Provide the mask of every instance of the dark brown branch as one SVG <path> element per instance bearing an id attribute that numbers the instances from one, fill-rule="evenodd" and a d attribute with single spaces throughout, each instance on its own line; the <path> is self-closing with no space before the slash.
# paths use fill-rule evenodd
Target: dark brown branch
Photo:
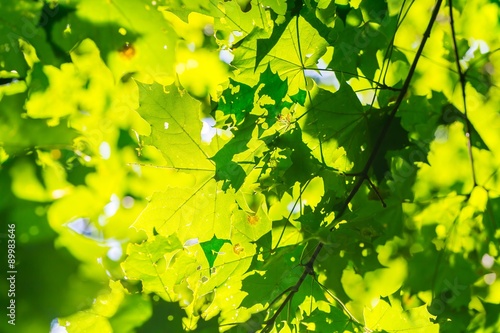
<path id="1" fill-rule="evenodd" d="M 366 177 L 366 179 L 369 184 L 371 188 L 375 193 L 380 201 L 383 207 L 386 208 L 387 206 L 380 193 L 378 189 L 369 178 L 370 177 Z"/>
<path id="2" fill-rule="evenodd" d="M 391 112 L 383 126 L 381 131 L 375 142 L 374 147 L 361 173 L 361 177 L 357 181 L 336 217 L 336 219 L 342 216 L 351 201 L 360 188 L 364 180 L 367 178 L 368 172 L 372 165 L 376 157 L 389 130 L 391 124 L 404 98 L 407 93 L 417 65 L 427 41 L 430 36 L 431 31 L 442 3 L 442 0 L 437 0 L 437 1 L 432 13 L 431 18 L 425 31 L 421 42 L 407 76 L 396 101 L 392 108 Z M 333 230 L 333 227 L 329 230 Z"/>
<path id="3" fill-rule="evenodd" d="M 295 285 L 291 287 L 290 291 L 285 300 L 281 303 L 279 308 L 276 311 L 272 317 L 268 320 L 266 325 L 262 331 L 262 333 L 269 333 L 273 328 L 275 322 L 277 318 L 280 314 L 289 301 L 290 302 L 295 294 L 297 293 L 305 279 L 309 275 L 314 275 L 313 265 L 316 259 L 324 245 L 323 243 L 319 243 L 316 247 L 313 253 L 308 261 L 304 266 L 305 267 L 303 272 L 299 279 Z"/>
<path id="4" fill-rule="evenodd" d="M 374 148 L 367 161 L 367 162 L 353 188 L 344 203 L 340 213 L 335 217 L 337 218 L 341 216 L 353 198 L 360 188 L 365 179 L 367 179 L 368 171 L 372 165 L 380 149 L 382 143 L 388 132 L 391 123 L 405 96 L 408 91 L 411 80 L 415 72 L 417 64 L 419 60 L 436 18 L 443 0 L 437 0 L 427 27 L 424 33 L 423 38 L 409 71 L 408 75 L 405 81 L 391 112 L 388 117 L 375 143 Z M 306 264 L 303 272 L 296 284 L 292 286 L 288 295 L 270 319 L 266 321 L 266 325 L 261 333 L 269 333 L 273 328 L 276 320 L 285 307 L 287 303 L 291 301 L 293 297 L 298 291 L 307 276 L 314 273 L 313 264 L 324 246 L 324 242 L 319 242 L 310 258 Z"/>

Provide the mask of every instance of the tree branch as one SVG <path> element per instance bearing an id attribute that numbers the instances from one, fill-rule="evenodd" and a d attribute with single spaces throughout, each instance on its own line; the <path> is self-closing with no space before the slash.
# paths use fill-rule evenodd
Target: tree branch
<path id="1" fill-rule="evenodd" d="M 288 302 L 292 300 L 293 296 L 297 293 L 305 279 L 309 275 L 314 274 L 313 265 L 316 259 L 324 245 L 321 241 L 316 247 L 313 253 L 308 261 L 304 266 L 305 267 L 303 272 L 296 284 L 292 286 L 290 292 L 271 318 L 267 321 L 266 325 L 262 331 L 262 333 L 269 333 L 273 328 L 275 322 L 277 318 L 280 314 Z"/>
<path id="2" fill-rule="evenodd" d="M 421 44 L 420 44 L 414 59 L 407 76 L 395 103 L 386 121 L 383 126 L 381 131 L 375 142 L 373 150 L 370 155 L 365 166 L 361 172 L 361 175 L 352 189 L 338 214 L 335 218 L 341 217 L 345 211 L 348 205 L 361 187 L 363 181 L 367 178 L 368 172 L 372 165 L 376 157 L 389 130 L 391 124 L 404 98 L 407 93 L 417 65 L 427 41 L 430 36 L 431 31 L 442 3 L 442 0 L 437 0 L 437 1 L 432 13 L 431 18 L 425 31 L 423 37 Z M 330 230 L 333 230 L 333 226 Z"/>
<path id="3" fill-rule="evenodd" d="M 417 64 L 422 54 L 425 44 L 429 37 L 434 23 L 442 3 L 442 0 L 437 0 L 427 27 L 424 33 L 422 41 L 418 49 L 405 81 L 391 112 L 383 126 L 381 131 L 375 143 L 374 148 L 369 157 L 360 175 L 353 188 L 350 192 L 343 205 L 340 214 L 336 215 L 336 219 L 342 215 L 353 198 L 360 188 L 365 179 L 367 179 L 368 171 L 372 165 L 379 151 L 383 141 L 388 132 L 390 126 L 409 88 L 410 83 L 415 72 Z M 313 267 L 315 261 L 324 246 L 324 242 L 319 242 L 316 247 L 313 253 L 306 264 L 303 272 L 296 284 L 292 287 L 290 292 L 280 306 L 269 320 L 266 321 L 266 325 L 261 332 L 264 333 L 269 333 L 273 328 L 276 320 L 287 304 L 299 290 L 306 277 L 314 272 Z"/>

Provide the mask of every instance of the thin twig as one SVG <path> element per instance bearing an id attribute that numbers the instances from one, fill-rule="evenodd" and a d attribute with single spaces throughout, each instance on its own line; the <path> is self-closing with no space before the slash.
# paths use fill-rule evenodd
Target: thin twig
<path id="1" fill-rule="evenodd" d="M 314 279 L 317 284 L 332 298 L 338 303 L 347 314 L 350 318 L 350 320 L 351 320 L 358 324 L 362 326 L 364 326 L 349 310 L 345 304 L 335 295 L 325 286 L 320 282 L 318 281 L 316 277 Z"/>
<path id="2" fill-rule="evenodd" d="M 381 202 L 382 205 L 385 209 L 387 206 L 380 193 L 378 189 L 373 183 L 368 176 L 366 179 L 370 186 L 377 196 Z"/>
<path id="3" fill-rule="evenodd" d="M 467 111 L 465 85 L 466 80 L 465 75 L 460 65 L 457 42 L 456 41 L 456 35 L 454 26 L 453 9 L 453 1 L 449 0 L 449 6 L 450 24 L 452 33 L 452 37 L 454 48 L 455 61 L 457 68 L 458 73 L 461 87 L 462 97 L 464 111 L 465 123 L 465 127 L 467 143 L 468 152 L 471 165 L 471 170 L 473 182 L 473 186 L 476 187 L 477 185 L 473 154 L 472 150 L 471 133 L 471 125 L 467 113 Z"/>

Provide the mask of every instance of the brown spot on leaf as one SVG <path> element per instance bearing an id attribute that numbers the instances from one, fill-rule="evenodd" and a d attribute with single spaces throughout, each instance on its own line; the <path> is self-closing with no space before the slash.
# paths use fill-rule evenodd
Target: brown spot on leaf
<path id="1" fill-rule="evenodd" d="M 247 220 L 250 225 L 256 225 L 258 223 L 259 219 L 259 217 L 255 215 L 247 215 Z"/>
<path id="2" fill-rule="evenodd" d="M 238 243 L 233 246 L 233 252 L 238 255 L 245 250 L 244 249 L 239 243 Z"/>
<path id="3" fill-rule="evenodd" d="M 125 58 L 130 59 L 134 57 L 136 52 L 134 46 L 131 44 L 127 42 L 125 44 L 120 51 L 120 54 L 125 57 Z"/>

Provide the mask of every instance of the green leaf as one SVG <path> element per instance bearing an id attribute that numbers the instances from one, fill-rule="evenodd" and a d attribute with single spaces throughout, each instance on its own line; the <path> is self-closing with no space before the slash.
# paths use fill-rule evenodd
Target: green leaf
<path id="1" fill-rule="evenodd" d="M 184 92 L 179 91 L 175 85 L 165 87 L 156 83 L 149 85 L 138 82 L 140 98 L 140 107 L 138 111 L 141 115 L 151 126 L 151 135 L 143 139 L 145 143 L 154 145 L 160 150 L 170 166 L 180 169 L 213 170 L 213 165 L 208 159 L 215 149 L 208 144 L 203 142 L 201 137 L 202 123 L 199 117 L 201 103 Z"/>
<path id="2" fill-rule="evenodd" d="M 153 229 L 163 236 L 176 235 L 182 243 L 192 239 L 196 239 L 200 242 L 209 241 L 214 235 L 220 239 L 230 239 L 230 230 L 225 223 L 229 222 L 232 211 L 236 206 L 234 195 L 231 191 L 224 193 L 217 182 L 210 178 L 202 178 L 199 183 L 195 183 L 191 186 L 179 187 L 170 187 L 164 191 L 155 193 L 146 207 L 133 225 L 136 228 L 144 230 L 149 236 L 153 235 Z"/>
<path id="3" fill-rule="evenodd" d="M 261 83 L 252 87 L 242 83 L 230 80 L 230 85 L 223 93 L 218 108 L 225 115 L 232 116 L 224 121 L 231 128 L 234 137 L 211 158 L 216 163 L 216 179 L 224 181 L 223 190 L 227 190 L 230 186 L 237 190 L 241 187 L 247 174 L 251 172 L 260 161 L 261 157 L 268 158 L 265 154 L 267 149 L 266 144 L 271 143 L 278 134 L 276 132 L 280 130 L 277 123 L 281 117 L 290 117 L 281 114 L 293 106 L 292 98 L 302 103 L 306 93 L 300 92 L 288 99 L 287 97 L 288 89 L 287 81 L 282 79 L 268 67 L 260 76 Z M 262 137 L 266 131 L 273 134 Z M 246 155 L 241 154 L 247 151 Z"/>
<path id="4" fill-rule="evenodd" d="M 128 294 L 120 282 L 116 282 L 110 281 L 110 291 L 97 297 L 90 310 L 82 311 L 68 317 L 59 320 L 59 325 L 65 327 L 68 332 L 85 332 L 89 330 L 97 329 L 104 332 L 128 332 L 132 329 L 142 324 L 151 314 L 151 309 L 148 302 L 143 299 L 139 296 L 133 296 Z M 134 307 L 130 308 L 133 303 Z"/>
<path id="5" fill-rule="evenodd" d="M 65 327 L 67 332 L 76 333 L 82 333 L 87 332 L 90 330 L 99 330 L 99 332 L 108 333 L 112 333 L 113 331 L 111 326 L 106 318 L 95 314 L 83 312 L 79 312 L 67 318 L 64 322 L 60 322 L 59 325 Z M 73 323 L 73 325 L 64 326 L 68 323 Z"/>
<path id="6" fill-rule="evenodd" d="M 0 144 L 8 154 L 16 155 L 26 150 L 33 150 L 36 146 L 45 147 L 56 147 L 60 146 L 67 147 L 71 147 L 74 139 L 78 136 L 77 132 L 66 125 L 64 121 L 55 126 L 49 126 L 45 120 L 28 118 L 24 117 L 20 111 L 23 109 L 24 102 L 27 97 L 27 93 L 20 93 L 18 94 L 3 96 L 0 101 L 0 105 L 4 111 L 0 115 Z M 21 137 L 18 133 L 24 133 Z"/>
<path id="7" fill-rule="evenodd" d="M 271 229 L 272 222 L 271 221 L 267 214 L 267 208 L 264 202 L 258 208 L 256 212 L 246 212 L 242 210 L 238 210 L 234 212 L 231 218 L 231 225 L 235 228 L 240 232 L 251 240 L 256 241 L 259 239 Z"/>
<path id="8" fill-rule="evenodd" d="M 385 136 L 381 144 L 381 146 L 373 163 L 373 169 L 376 179 L 380 180 L 390 171 L 390 163 L 388 157 L 388 153 L 391 151 L 399 151 L 405 149 L 406 147 L 413 148 L 408 138 L 408 133 L 401 125 L 401 119 L 398 117 L 393 118 L 385 133 L 381 133 L 382 127 L 387 120 L 388 116 L 383 113 L 379 115 L 380 119 L 372 119 L 371 124 L 375 130 L 372 133 L 372 140 L 375 142 L 381 134 Z M 381 125 L 376 126 L 377 123 Z"/>
<path id="9" fill-rule="evenodd" d="M 431 323 L 431 316 L 427 310 L 426 306 L 422 306 L 414 308 L 408 311 L 403 311 L 399 304 L 390 304 L 382 300 L 372 309 L 366 309 L 364 313 L 366 324 L 370 329 L 390 331 L 397 330 L 402 330 L 414 333 L 435 332 L 439 332 L 439 325 Z"/>
<path id="10" fill-rule="evenodd" d="M 259 265 L 259 269 L 248 276 L 243 281 L 242 290 L 248 294 L 243 301 L 242 305 L 246 307 L 250 307 L 256 304 L 260 304 L 265 307 L 275 300 L 280 301 L 279 297 L 281 293 L 285 292 L 288 288 L 293 286 L 302 272 L 302 270 L 299 264 L 300 263 L 303 246 L 293 246 L 287 247 L 279 248 L 275 254 Z"/>
<path id="11" fill-rule="evenodd" d="M 164 299 L 170 301 L 174 300 L 178 297 L 174 291 L 174 286 L 179 283 L 177 274 L 174 273 L 176 268 L 180 266 L 185 268 L 186 273 L 196 270 L 196 261 L 183 253 L 183 246 L 176 236 L 164 237 L 159 235 L 155 237 L 149 237 L 149 239 L 141 244 L 129 244 L 127 250 L 127 259 L 122 263 L 122 267 L 129 279 L 142 281 L 143 293 L 155 293 Z M 167 259 L 172 260 L 167 265 Z M 176 258 L 173 257 L 177 254 Z"/>
<path id="12" fill-rule="evenodd" d="M 297 182 L 304 184 L 309 180 L 319 171 L 319 164 L 309 146 L 304 143 L 302 132 L 299 126 L 295 128 L 293 128 L 283 134 L 273 141 L 271 144 L 281 149 L 290 149 L 290 156 L 291 166 L 287 167 L 289 163 L 285 164 L 286 169 L 283 173 L 282 177 L 275 180 L 284 183 L 286 188 L 289 189 Z"/>
<path id="13" fill-rule="evenodd" d="M 14 71 L 21 78 L 25 78 L 29 67 L 25 59 L 22 55 L 23 46 L 20 44 L 20 40 L 34 40 L 41 47 L 43 47 L 41 42 L 44 42 L 44 33 L 37 27 L 40 17 L 43 14 L 41 10 L 44 4 L 30 1 L 20 1 L 15 3 L 5 2 L 0 5 L 3 16 L 0 22 L 0 77 L 5 77 L 6 73 Z"/>
<path id="14" fill-rule="evenodd" d="M 340 310 L 333 307 L 329 307 L 329 312 L 323 311 L 316 309 L 310 315 L 305 317 L 302 323 L 302 330 L 299 332 L 336 332 L 345 331 L 349 329 L 354 330 L 354 325 L 350 323 L 350 319 Z"/>
<path id="15" fill-rule="evenodd" d="M 453 124 L 454 122 L 458 121 L 464 124 L 464 129 L 467 130 L 467 126 L 470 131 L 469 135 L 470 135 L 471 144 L 475 147 L 479 149 L 490 150 L 486 144 L 481 137 L 481 136 L 477 131 L 474 126 L 470 121 L 466 119 L 464 114 L 457 109 L 453 104 L 449 103 L 444 105 L 442 109 L 442 117 L 440 120 L 440 124 L 449 125 Z"/>
<path id="16" fill-rule="evenodd" d="M 306 86 L 303 70 L 307 69 L 314 69 L 319 58 L 325 53 L 327 43 L 310 24 L 300 17 L 298 17 L 289 22 L 283 34 L 283 36 L 267 53 L 262 59 L 257 66 L 255 66 L 257 59 L 257 44 L 260 38 L 252 36 L 247 37 L 235 50 L 235 57 L 232 63 L 239 71 L 238 79 L 243 82 L 248 83 L 255 84 L 255 79 L 252 78 L 254 71 L 260 73 L 265 71 L 269 65 L 273 71 L 279 72 L 280 76 L 288 79 L 288 83 L 292 92 L 297 92 L 299 88 L 302 89 Z M 283 53 L 282 50 L 288 50 Z"/>
<path id="17" fill-rule="evenodd" d="M 229 87 L 223 91 L 217 109 L 223 112 L 224 115 L 233 115 L 235 125 L 239 125 L 246 115 L 250 113 L 254 107 L 254 101 L 255 89 L 247 85 L 229 78 Z"/>
<path id="18" fill-rule="evenodd" d="M 262 333 L 370 331 L 389 332 L 499 332 L 498 233 L 500 180 L 498 75 L 498 0 L 424 3 L 403 1 L 351 0 L 192 0 L 105 0 L 21 1 L 0 3 L 0 125 L 0 207 L 7 249 L 3 260 L 23 274 L 16 275 L 16 324 L 22 332 L 43 333 L 52 320 L 52 330 L 119 332 L 258 332 Z M 11 323 L 2 320 L 0 331 L 11 331 Z"/>
<path id="19" fill-rule="evenodd" d="M 354 164 L 361 164 L 365 161 L 370 150 L 368 146 L 370 135 L 370 116 L 373 110 L 364 111 L 360 102 L 353 90 L 348 84 L 343 83 L 337 92 L 333 93 L 321 89 L 299 114 L 302 119 L 300 123 L 305 134 L 304 141 L 312 151 L 315 157 L 327 165 L 345 170 L 351 170 Z M 339 155 L 338 148 L 342 148 L 346 156 Z"/>
<path id="20" fill-rule="evenodd" d="M 83 2 L 78 1 L 69 5 L 59 4 L 47 17 L 47 23 L 43 24 L 55 53 L 67 53 L 79 43 L 86 38 L 92 39 L 100 49 L 102 58 L 109 66 L 117 78 L 127 73 L 137 72 L 136 76 L 148 79 L 151 75 L 159 80 L 165 80 L 165 77 L 173 75 L 174 69 L 172 65 L 175 60 L 174 48 L 176 35 L 161 13 L 147 1 L 116 1 L 112 3 L 103 3 L 99 0 L 92 0 Z M 40 58 L 44 58 L 47 54 L 41 54 Z"/>
<path id="21" fill-rule="evenodd" d="M 113 332 L 123 332 L 121 333 L 129 332 L 140 326 L 150 318 L 152 314 L 152 309 L 151 302 L 142 295 L 128 295 L 118 309 L 118 310 L 110 319 L 110 323 L 113 329 Z"/>
<path id="22" fill-rule="evenodd" d="M 203 251 L 204 252 L 209 264 L 209 267 L 212 268 L 222 246 L 226 243 L 230 243 L 230 241 L 225 239 L 219 239 L 214 236 L 210 241 L 205 242 L 201 242 L 200 245 L 202 247 Z"/>

